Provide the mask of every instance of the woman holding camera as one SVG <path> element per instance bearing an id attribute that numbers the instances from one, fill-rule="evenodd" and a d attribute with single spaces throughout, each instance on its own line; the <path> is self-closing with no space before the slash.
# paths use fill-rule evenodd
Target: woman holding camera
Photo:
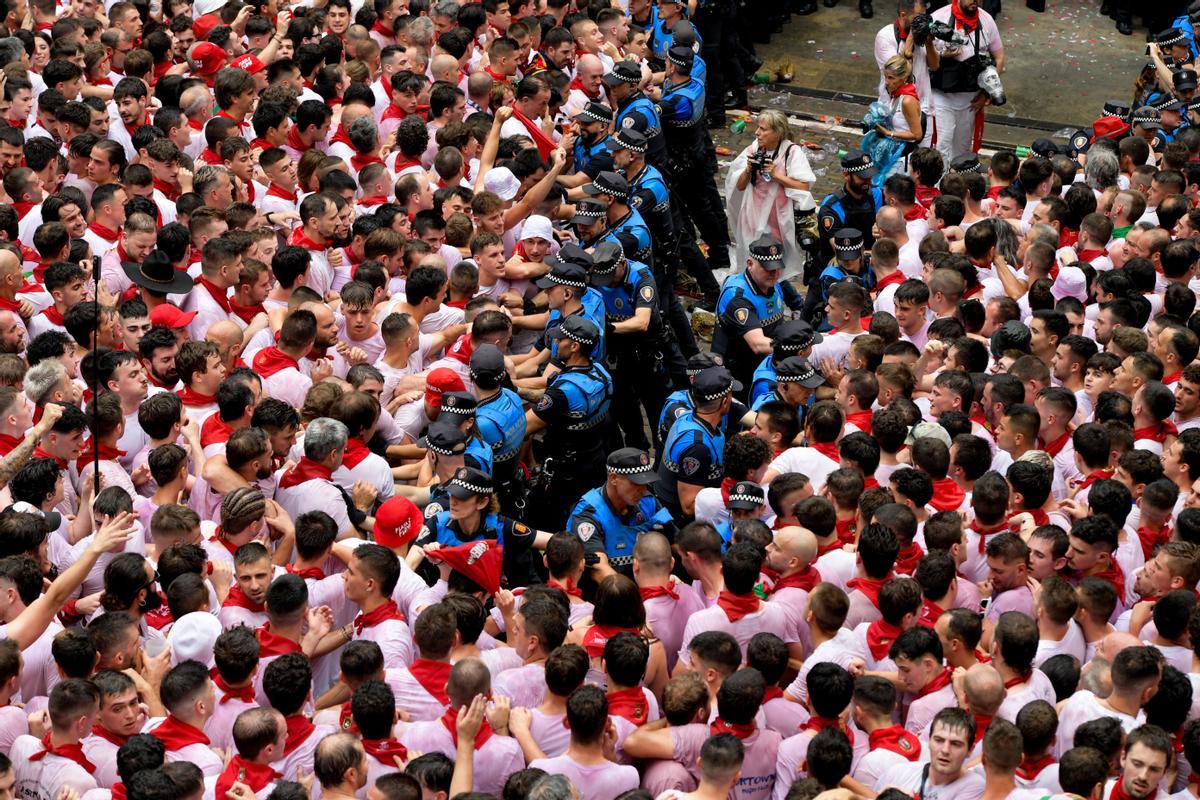
<path id="1" fill-rule="evenodd" d="M 815 179 L 802 145 L 790 140 L 790 130 L 786 116 L 778 110 L 767 110 L 758 115 L 754 142 L 735 159 L 726 177 L 727 208 L 734 236 L 735 256 L 731 261 L 733 272 L 741 272 L 745 267 L 751 242 L 763 235 L 769 235 L 784 243 L 784 277 L 800 274 L 805 260 L 800 246 L 811 240 L 815 249 L 817 239 L 815 203 L 809 189 Z"/>

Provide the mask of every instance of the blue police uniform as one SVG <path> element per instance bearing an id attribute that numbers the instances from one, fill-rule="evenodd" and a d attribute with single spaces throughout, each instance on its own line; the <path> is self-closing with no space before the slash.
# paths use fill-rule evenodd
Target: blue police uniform
<path id="1" fill-rule="evenodd" d="M 844 186 L 823 199 L 818 209 L 818 225 L 821 247 L 821 258 L 823 263 L 828 263 L 834 256 L 832 241 L 835 231 L 847 227 L 859 230 L 864 236 L 863 249 L 868 250 L 874 245 L 872 230 L 878 208 L 882 208 L 884 204 L 881 188 L 874 188 L 860 200 L 849 194 Z"/>
<path id="2" fill-rule="evenodd" d="M 535 540 L 536 531 L 524 524 L 503 515 L 491 513 L 480 516 L 478 527 L 472 531 L 463 531 L 458 521 L 452 519 L 449 510 L 426 516 L 425 531 L 415 544 L 422 546 L 435 542 L 444 547 L 455 546 L 488 539 L 496 541 L 503 549 L 503 568 L 510 581 L 528 581 L 527 568 L 528 554 Z"/>
<path id="3" fill-rule="evenodd" d="M 1200 56 L 1200 50 L 1197 46 L 1194 27 L 1192 23 L 1190 15 L 1185 14 L 1176 18 L 1167 28 L 1174 27 L 1180 29 L 1187 41 L 1193 58 Z"/>
<path id="4" fill-rule="evenodd" d="M 611 565 L 615 570 L 631 575 L 633 550 L 638 537 L 645 532 L 672 524 L 672 516 L 653 495 L 648 494 L 635 506 L 620 515 L 613 507 L 603 485 L 586 493 L 574 507 L 567 522 L 567 529 L 582 541 L 586 554 L 605 552 Z"/>
<path id="5" fill-rule="evenodd" d="M 776 372 L 773 353 L 763 358 L 753 372 L 748 399 L 752 410 L 756 410 L 759 405 L 759 398 L 772 393 L 776 385 Z"/>
<path id="6" fill-rule="evenodd" d="M 605 358 L 606 348 L 604 333 L 605 327 L 605 311 L 604 300 L 598 291 L 592 288 L 587 288 L 580 299 L 582 307 L 574 313 L 581 314 L 596 326 L 601 335 L 591 355 L 594 361 L 601 361 Z M 545 331 L 548 333 L 558 327 L 563 316 L 560 310 L 550 310 Z M 557 358 L 558 349 L 556 340 L 549 340 L 543 347 L 548 345 L 552 358 Z"/>
<path id="7" fill-rule="evenodd" d="M 652 270 L 655 266 L 653 239 L 642 215 L 636 208 L 631 208 L 624 216 L 604 230 L 594 241 L 582 243 L 585 249 L 593 247 L 601 241 L 610 241 L 622 247 L 627 259 L 649 265 Z"/>
<path id="8" fill-rule="evenodd" d="M 479 401 L 476 411 L 476 423 L 481 436 L 492 448 L 494 466 L 499 470 L 515 466 L 525 436 L 526 426 L 526 417 L 521 398 L 510 389 L 501 389 L 499 393 L 489 398 Z"/>
<path id="9" fill-rule="evenodd" d="M 651 333 L 657 326 L 657 290 L 654 278 L 648 266 L 638 261 L 628 260 L 628 255 L 626 274 L 620 282 L 606 287 L 600 287 L 596 289 L 603 299 L 606 319 L 610 322 L 626 321 L 634 316 L 638 308 L 648 307 L 652 309 Z M 623 337 L 616 335 L 611 343 L 615 350 L 618 340 L 631 337 L 627 334 Z"/>
<path id="10" fill-rule="evenodd" d="M 743 386 L 749 385 L 757 358 L 744 338 L 744 334 L 760 327 L 766 337 L 771 338 L 775 329 L 782 320 L 786 305 L 783 287 L 787 282 L 778 283 L 769 292 L 763 293 L 751 280 L 747 272 L 728 276 L 722 287 L 716 307 L 717 324 L 713 334 L 712 351 L 724 356 L 727 368 Z"/>
<path id="11" fill-rule="evenodd" d="M 664 132 L 673 151 L 677 143 L 689 148 L 697 147 L 704 129 L 702 123 L 705 111 L 705 86 L 693 76 L 679 83 L 663 85 L 663 91 L 659 106 Z"/>
<path id="12" fill-rule="evenodd" d="M 675 421 L 662 449 L 663 454 L 658 473 L 657 494 L 678 522 L 686 519 L 679 501 L 678 486 L 679 481 L 703 487 L 719 487 L 723 477 L 723 452 L 726 434 L 720 429 L 714 430 L 693 411 L 682 413 Z"/>
<path id="13" fill-rule="evenodd" d="M 665 442 L 675 421 L 686 412 L 694 410 L 694 404 L 689 389 L 681 389 L 670 393 L 664 403 L 658 422 L 658 441 Z"/>
<path id="14" fill-rule="evenodd" d="M 489 474 L 493 475 L 494 454 L 491 446 L 478 435 L 472 435 L 467 441 L 464 453 L 464 461 L 465 465 Z"/>
<path id="15" fill-rule="evenodd" d="M 732 534 L 732 525 L 730 520 L 726 520 L 716 525 L 715 528 L 722 541 L 722 549 L 727 550 L 731 542 Z"/>
<path id="16" fill-rule="evenodd" d="M 864 262 L 861 274 L 852 274 L 847 269 L 834 259 L 821 273 L 819 282 L 822 302 L 828 299 L 829 288 L 835 283 L 850 279 L 862 286 L 865 290 L 869 291 L 874 288 L 875 281 L 873 271 L 865 266 Z"/>
<path id="17" fill-rule="evenodd" d="M 668 240 L 656 242 L 660 247 L 669 245 L 669 241 L 674 236 L 674 224 L 669 189 L 661 171 L 647 163 L 636 175 L 627 177 L 630 188 L 630 195 L 629 205 L 640 214 L 647 228 L 653 231 L 655 238 Z"/>
<path id="18" fill-rule="evenodd" d="M 595 142 L 589 143 L 581 136 L 576 139 L 573 150 L 573 163 L 576 171 L 583 172 L 593 179 L 601 172 L 614 170 L 614 164 L 611 153 L 606 146 L 607 135 L 601 133 Z"/>
<path id="19" fill-rule="evenodd" d="M 652 164 L 660 164 L 666 155 L 666 147 L 661 121 L 657 107 L 640 91 L 635 91 L 621 104 L 615 110 L 614 128 L 631 128 L 643 134 L 647 140 L 646 160 Z"/>

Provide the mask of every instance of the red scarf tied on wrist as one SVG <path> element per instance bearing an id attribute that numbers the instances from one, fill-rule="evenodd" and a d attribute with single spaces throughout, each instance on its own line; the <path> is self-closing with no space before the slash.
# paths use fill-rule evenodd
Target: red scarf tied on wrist
<path id="1" fill-rule="evenodd" d="M 235 782 L 245 783 L 256 794 L 260 792 L 273 782 L 282 778 L 282 774 L 274 770 L 269 764 L 258 764 L 244 760 L 240 755 L 235 755 L 218 779 L 215 786 L 215 797 L 225 798 Z"/>
<path id="2" fill-rule="evenodd" d="M 41 740 L 43 750 L 29 756 L 29 761 L 36 762 L 44 759 L 46 755 L 56 755 L 70 760 L 76 763 L 90 774 L 95 772 L 96 767 L 84 754 L 82 746 L 78 742 L 70 744 L 54 746 L 51 741 L 51 734 L 47 733 Z"/>
<path id="3" fill-rule="evenodd" d="M 624 718 L 639 727 L 643 725 L 648 721 L 649 707 L 642 687 L 638 686 L 630 688 L 607 693 L 610 714 Z"/>
<path id="4" fill-rule="evenodd" d="M 890 648 L 892 644 L 902 631 L 899 626 L 892 625 L 882 620 L 877 620 L 869 624 L 866 633 L 867 645 L 875 661 L 880 661 L 887 657 Z"/>
<path id="5" fill-rule="evenodd" d="M 717 600 L 717 605 L 724 611 L 731 622 L 736 622 L 749 615 L 759 610 L 761 601 L 753 592 L 742 595 L 736 595 L 727 590 L 721 590 Z"/>
<path id="6" fill-rule="evenodd" d="M 439 720 L 450 734 L 455 747 L 457 749 L 458 742 L 457 719 L 457 710 L 449 707 Z M 474 745 L 474 750 L 479 751 L 494 734 L 488 722 L 485 718 L 479 731 L 475 738 Z"/>
<path id="7" fill-rule="evenodd" d="M 919 760 L 922 750 L 919 738 L 899 725 L 895 725 L 887 728 L 877 729 L 869 733 L 869 749 L 874 750 L 878 748 L 884 749 L 897 754 L 911 762 Z"/>

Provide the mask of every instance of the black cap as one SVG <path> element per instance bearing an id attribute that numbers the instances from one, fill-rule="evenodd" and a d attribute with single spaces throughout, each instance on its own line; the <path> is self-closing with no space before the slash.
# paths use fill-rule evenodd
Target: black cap
<path id="1" fill-rule="evenodd" d="M 1173 96 L 1168 96 L 1153 105 L 1159 112 L 1168 111 L 1180 111 L 1184 106 L 1184 102 Z"/>
<path id="2" fill-rule="evenodd" d="M 648 139 L 643 133 L 633 128 L 622 127 L 606 140 L 607 149 L 614 152 L 626 149 L 638 153 L 645 153 L 648 148 Z"/>
<path id="3" fill-rule="evenodd" d="M 602 79 L 606 85 L 613 86 L 620 84 L 639 84 L 642 79 L 641 67 L 637 62 L 625 60 L 616 63 L 611 71 L 605 74 Z"/>
<path id="4" fill-rule="evenodd" d="M 596 101 L 588 101 L 583 108 L 583 109 L 574 115 L 573 119 L 582 122 L 598 122 L 608 124 L 612 124 L 614 116 L 612 109 L 603 103 Z"/>
<path id="5" fill-rule="evenodd" d="M 1034 140 L 1030 148 L 1035 154 L 1047 158 L 1061 154 L 1061 152 L 1057 144 L 1046 138 L 1039 138 Z"/>
<path id="6" fill-rule="evenodd" d="M 1191 89 L 1195 89 L 1198 84 L 1198 74 L 1195 69 L 1185 68 L 1174 72 L 1172 77 L 1174 88 L 1182 90 Z"/>
<path id="7" fill-rule="evenodd" d="M 638 485 L 648 485 L 657 481 L 657 474 L 653 467 L 653 463 L 645 451 L 630 447 L 617 450 L 609 455 L 606 462 L 607 471 L 612 474 L 616 474 Z"/>
<path id="8" fill-rule="evenodd" d="M 776 366 L 776 383 L 798 383 L 807 388 L 814 389 L 824 384 L 825 379 L 812 365 L 807 359 L 799 356 L 791 356 L 786 358 Z"/>
<path id="9" fill-rule="evenodd" d="M 1115 116 L 1124 119 L 1128 118 L 1132 109 L 1129 104 L 1120 100 L 1109 100 L 1104 103 L 1102 111 L 1103 115 L 1108 116 Z"/>
<path id="10" fill-rule="evenodd" d="M 602 194 L 614 197 L 620 200 L 626 200 L 629 193 L 629 184 L 626 178 L 619 173 L 611 171 L 601 171 L 592 181 L 582 187 L 583 192 L 591 197 Z"/>
<path id="11" fill-rule="evenodd" d="M 1161 47 L 1173 46 L 1177 44 L 1186 43 L 1187 39 L 1183 30 L 1177 27 L 1171 27 L 1154 35 L 1154 42 Z"/>
<path id="12" fill-rule="evenodd" d="M 729 508 L 748 510 L 759 508 L 766 503 L 766 497 L 762 487 L 755 483 L 748 481 L 741 481 L 733 485 L 729 497 Z"/>
<path id="13" fill-rule="evenodd" d="M 481 379 L 490 386 L 505 375 L 507 370 L 503 354 L 497 346 L 489 343 L 484 343 L 475 346 L 470 358 L 469 368 L 472 379 L 477 382 Z"/>
<path id="14" fill-rule="evenodd" d="M 1159 112 L 1155 108 L 1148 106 L 1143 106 L 1134 111 L 1130 119 L 1130 124 L 1147 128 L 1160 129 L 1161 125 Z"/>
<path id="15" fill-rule="evenodd" d="M 791 354 L 796 353 L 814 344 L 821 342 L 823 337 L 815 331 L 811 324 L 804 320 L 796 319 L 783 321 L 776 329 L 772 342 L 773 350 Z"/>
<path id="16" fill-rule="evenodd" d="M 587 288 L 588 269 L 580 264 L 570 261 L 559 261 L 551 264 L 551 271 L 546 275 L 538 279 L 535 284 L 538 288 L 546 289 L 556 285 L 567 286 L 574 289 L 582 290 Z"/>
<path id="17" fill-rule="evenodd" d="M 673 44 L 679 46 L 691 47 L 696 44 L 696 34 L 694 26 L 687 20 L 678 20 L 672 27 L 671 31 Z"/>
<path id="18" fill-rule="evenodd" d="M 447 492 L 453 497 L 459 499 L 469 499 L 475 497 L 490 495 L 494 492 L 492 478 L 488 473 L 469 467 L 462 467 L 456 471 L 454 475 L 445 485 Z"/>
<path id="19" fill-rule="evenodd" d="M 837 257 L 844 260 L 854 260 L 861 255 L 864 238 L 862 232 L 854 228 L 843 228 L 837 230 L 834 235 L 833 246 Z"/>
<path id="20" fill-rule="evenodd" d="M 592 263 L 591 254 L 574 242 L 566 242 L 556 254 L 545 259 L 546 263 L 552 267 L 557 264 L 570 263 L 589 269 Z"/>
<path id="21" fill-rule="evenodd" d="M 688 359 L 685 370 L 688 377 L 693 378 L 705 369 L 712 367 L 723 367 L 725 362 L 722 355 L 708 351 L 700 351 Z"/>
<path id="22" fill-rule="evenodd" d="M 973 153 L 968 153 L 953 160 L 950 165 L 950 172 L 959 174 L 963 173 L 982 172 L 983 168 L 977 155 Z"/>
<path id="23" fill-rule="evenodd" d="M 590 199 L 581 199 L 575 203 L 575 215 L 570 222 L 573 224 L 592 224 L 599 220 L 607 216 L 607 209 L 601 201 Z"/>
<path id="24" fill-rule="evenodd" d="M 613 274 L 618 266 L 625 257 L 623 249 L 617 243 L 610 241 L 603 241 L 596 245 L 592 252 L 593 266 L 591 272 L 591 276 L 605 276 Z"/>
<path id="25" fill-rule="evenodd" d="M 695 55 L 691 47 L 685 46 L 673 46 L 668 49 L 665 59 L 683 70 L 690 71 L 693 65 Z"/>
<path id="26" fill-rule="evenodd" d="M 550 331 L 548 335 L 552 339 L 569 339 L 578 343 L 590 351 L 599 339 L 600 333 L 595 324 L 582 315 L 572 314 L 560 320 L 559 325 Z"/>
<path id="27" fill-rule="evenodd" d="M 693 398 L 698 402 L 708 402 L 720 398 L 732 391 L 740 391 L 742 387 L 740 383 L 735 380 L 729 370 L 722 366 L 713 366 L 702 370 L 694 377 L 690 391 Z"/>
<path id="28" fill-rule="evenodd" d="M 784 250 L 783 245 L 771 236 L 763 235 L 749 245 L 749 255 L 765 269 L 772 271 L 782 269 Z"/>
<path id="29" fill-rule="evenodd" d="M 461 455 L 465 450 L 468 435 L 461 430 L 455 423 L 447 420 L 436 420 L 429 427 L 425 435 L 418 440 L 417 446 L 445 456 Z"/>
<path id="30" fill-rule="evenodd" d="M 440 407 L 441 414 L 449 414 L 466 417 L 474 416 L 478 403 L 473 394 L 465 391 L 443 392 Z"/>
<path id="31" fill-rule="evenodd" d="M 877 169 L 869 155 L 860 150 L 853 150 L 848 152 L 841 160 L 841 167 L 843 171 L 866 176 L 873 176 L 877 173 Z"/>

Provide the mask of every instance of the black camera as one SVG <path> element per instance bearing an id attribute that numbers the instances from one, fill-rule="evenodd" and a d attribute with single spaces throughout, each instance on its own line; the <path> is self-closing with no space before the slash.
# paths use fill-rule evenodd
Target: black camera
<path id="1" fill-rule="evenodd" d="M 748 163 L 753 172 L 751 177 L 752 183 L 756 183 L 760 177 L 765 181 L 771 181 L 771 174 L 766 165 L 768 160 L 773 157 L 765 151 L 758 151 L 748 156 Z"/>

